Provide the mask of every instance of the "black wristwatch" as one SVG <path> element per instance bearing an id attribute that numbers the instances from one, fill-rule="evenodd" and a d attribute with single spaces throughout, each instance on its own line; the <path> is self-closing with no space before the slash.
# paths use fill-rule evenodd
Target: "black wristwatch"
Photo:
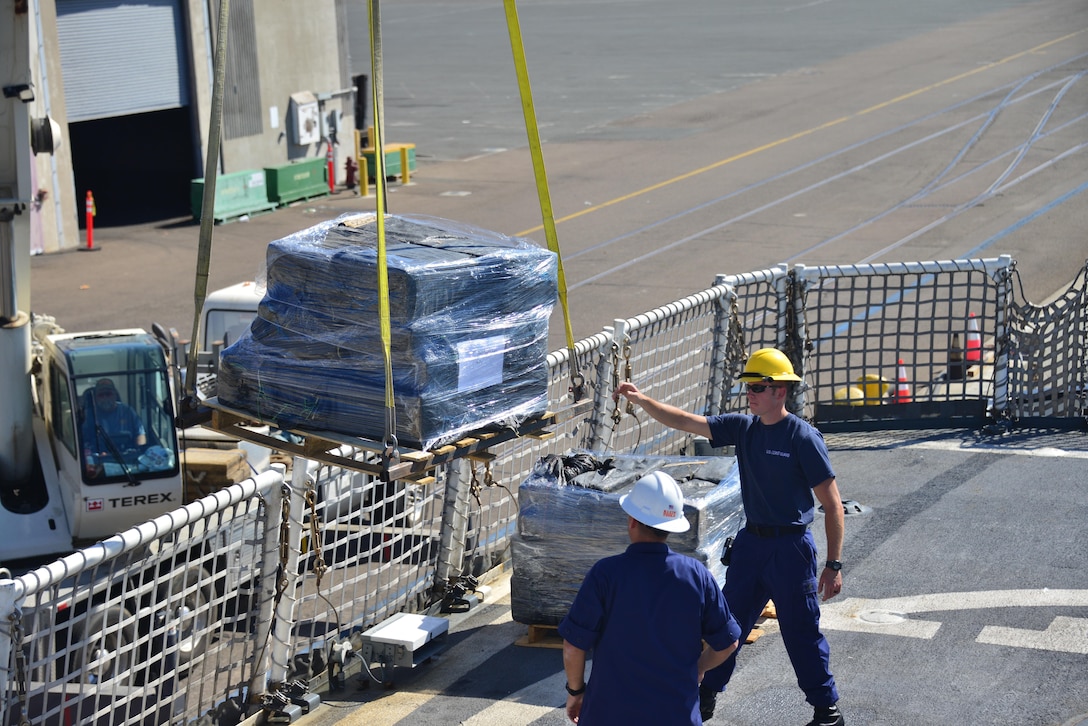
<path id="1" fill-rule="evenodd" d="M 569 684 L 565 684 L 565 688 L 569 695 L 573 696 L 577 696 L 581 695 L 585 692 L 586 688 L 585 683 L 580 689 L 572 689 Z"/>
<path id="2" fill-rule="evenodd" d="M 836 572 L 841 571 L 843 565 L 841 561 L 837 560 L 827 560 L 825 564 L 826 568 Z"/>

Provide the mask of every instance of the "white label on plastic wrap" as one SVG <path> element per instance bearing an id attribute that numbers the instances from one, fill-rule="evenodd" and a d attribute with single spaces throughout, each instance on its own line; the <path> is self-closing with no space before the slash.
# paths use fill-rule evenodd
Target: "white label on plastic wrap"
<path id="1" fill-rule="evenodd" d="M 504 352 L 506 347 L 506 340 L 503 335 L 461 342 L 456 345 L 459 366 L 458 391 L 473 390 L 501 383 L 503 379 Z"/>

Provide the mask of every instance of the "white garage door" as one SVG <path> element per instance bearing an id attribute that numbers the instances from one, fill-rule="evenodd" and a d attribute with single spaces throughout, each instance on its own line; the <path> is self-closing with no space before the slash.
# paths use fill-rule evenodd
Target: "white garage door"
<path id="1" fill-rule="evenodd" d="M 68 120 L 74 122 L 181 107 L 189 104 L 187 63 L 184 52 L 184 22 L 179 0 L 56 0 L 60 58 L 62 65 Z"/>

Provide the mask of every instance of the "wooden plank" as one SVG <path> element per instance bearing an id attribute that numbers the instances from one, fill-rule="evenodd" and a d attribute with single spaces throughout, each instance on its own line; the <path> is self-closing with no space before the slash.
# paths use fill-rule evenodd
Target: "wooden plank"
<path id="1" fill-rule="evenodd" d="M 428 461 L 432 458 L 432 454 L 424 451 L 412 450 L 404 451 L 399 452 L 399 456 L 404 459 L 419 462 L 424 462 Z"/>
<path id="2" fill-rule="evenodd" d="M 753 643 L 765 634 L 765 631 L 757 624 L 749 633 L 745 640 L 745 644 L 749 644 Z"/>
<path id="3" fill-rule="evenodd" d="M 432 469 L 459 458 L 468 458 L 485 463 L 498 457 L 488 452 L 488 448 L 525 436 L 542 438 L 554 435 L 546 428 L 556 422 L 556 413 L 548 412 L 526 421 L 517 429 L 503 427 L 496 430 L 482 430 L 453 443 L 428 451 L 399 447 L 390 461 L 377 458 L 384 454 L 385 446 L 381 442 L 322 430 L 288 430 L 301 439 L 302 444 L 283 440 L 242 427 L 259 423 L 275 427 L 275 422 L 256 422 L 251 415 L 235 411 L 219 403 L 216 398 L 205 402 L 212 411 L 211 428 L 234 437 L 284 452 L 353 470 L 365 472 L 390 480 L 410 480 L 423 476 Z M 342 446 L 361 449 L 374 453 L 374 460 L 368 461 L 332 454 L 331 450 Z"/>
<path id="4" fill-rule="evenodd" d="M 543 431 L 541 432 L 530 432 L 523 435 L 527 438 L 543 441 L 550 440 L 557 435 L 551 431 Z"/>
<path id="5" fill-rule="evenodd" d="M 760 617 L 747 637 L 745 641 L 746 644 L 753 643 L 766 633 L 762 626 L 767 619 L 777 619 L 777 614 L 776 607 L 773 601 L 768 601 L 763 610 Z"/>
<path id="6" fill-rule="evenodd" d="M 549 625 L 538 625 L 530 624 L 528 627 L 528 633 L 515 641 L 516 645 L 528 647 L 547 648 L 557 648 L 561 649 L 563 645 L 563 638 L 558 634 L 557 626 Z"/>

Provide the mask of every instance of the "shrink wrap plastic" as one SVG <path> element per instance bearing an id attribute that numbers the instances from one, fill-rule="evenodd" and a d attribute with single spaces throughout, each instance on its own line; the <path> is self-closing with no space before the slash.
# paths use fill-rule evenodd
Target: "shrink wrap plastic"
<path id="1" fill-rule="evenodd" d="M 726 538 L 735 535 L 744 522 L 736 457 L 646 457 L 615 455 L 607 458 L 599 454 L 578 454 L 567 458 L 544 457 L 520 486 L 518 491 L 519 511 L 517 532 L 512 538 L 511 610 L 513 619 L 524 624 L 556 625 L 564 618 L 589 568 L 600 558 L 622 553 L 630 543 L 626 528 L 627 516 L 618 501 L 642 475 L 657 470 L 667 472 L 678 482 L 684 494 L 684 514 L 691 526 L 687 532 L 670 534 L 667 543 L 674 551 L 694 557 L 706 565 L 720 585 L 724 583 L 725 567 L 720 560 Z M 563 472 L 562 462 L 581 464 Z"/>
<path id="2" fill-rule="evenodd" d="M 398 442 L 428 449 L 489 426 L 513 426 L 547 409 L 547 368 L 548 322 L 557 297 L 557 261 L 554 254 L 526 239 L 514 238 L 443 219 L 387 215 L 385 224 L 394 389 Z M 264 297 L 250 329 L 221 354 L 218 378 L 219 401 L 283 428 L 325 430 L 381 441 L 385 430 L 385 373 L 379 314 L 376 214 L 348 214 L 270 243 L 267 252 Z"/>

